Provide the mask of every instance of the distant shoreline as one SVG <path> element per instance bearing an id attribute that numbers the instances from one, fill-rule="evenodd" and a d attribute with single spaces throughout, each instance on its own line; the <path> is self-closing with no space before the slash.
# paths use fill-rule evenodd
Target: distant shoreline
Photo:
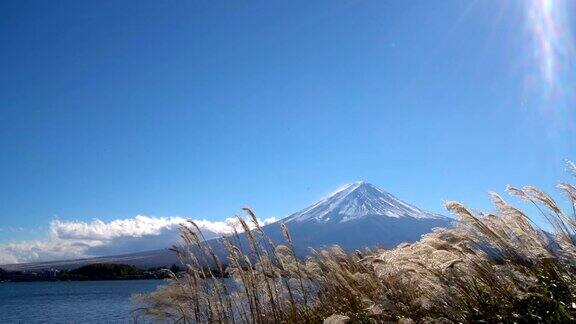
<path id="1" fill-rule="evenodd" d="M 141 279 L 137 278 L 132 278 L 134 279 L 121 279 L 99 280 L 43 280 L 21 281 L 0 281 L 0 286 L 7 284 L 31 283 L 60 283 L 83 282 L 114 282 L 119 281 L 117 282 L 124 281 L 155 281 L 153 280 L 160 281 L 164 281 L 167 279 L 157 278 L 158 279 L 152 278 Z"/>
<path id="2" fill-rule="evenodd" d="M 134 278 L 125 278 L 103 279 L 95 279 L 91 278 L 87 279 L 55 279 L 51 280 L 45 279 L 33 279 L 27 280 L 29 279 L 19 280 L 8 280 L 0 281 L 0 284 L 9 283 L 20 283 L 43 282 L 86 282 L 109 281 L 124 281 L 147 280 L 165 280 L 166 278 L 141 277 L 140 277 Z"/>
<path id="3" fill-rule="evenodd" d="M 169 278 L 171 273 L 178 273 L 180 270 L 178 266 L 162 267 L 152 268 L 145 270 L 130 265 L 109 263 L 98 263 L 83 266 L 73 270 L 65 270 L 47 269 L 35 271 L 8 271 L 0 268 L 0 283 L 9 282 L 58 282 L 81 281 L 109 281 L 132 280 L 157 280 Z"/>

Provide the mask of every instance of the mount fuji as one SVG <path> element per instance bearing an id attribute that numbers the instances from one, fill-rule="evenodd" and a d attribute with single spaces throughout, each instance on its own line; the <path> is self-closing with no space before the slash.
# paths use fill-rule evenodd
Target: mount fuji
<path id="1" fill-rule="evenodd" d="M 328 197 L 282 220 L 283 224 L 304 222 L 312 220 L 324 223 L 342 223 L 361 219 L 365 217 L 387 217 L 396 218 L 409 217 L 419 219 L 442 219 L 445 217 L 435 214 L 429 213 L 402 201 L 394 196 L 368 183 L 362 182 L 357 182 L 347 185 L 333 193 Z"/>
<path id="2" fill-rule="evenodd" d="M 315 248 L 337 244 L 347 251 L 376 246 L 390 248 L 404 242 L 415 242 L 424 234 L 431 232 L 433 228 L 451 226 L 453 219 L 422 210 L 368 183 L 356 182 L 343 187 L 327 197 L 308 207 L 276 222 L 262 227 L 263 231 L 277 244 L 284 244 L 285 240 L 282 234 L 281 224 L 286 224 L 292 236 L 296 254 L 300 256 L 309 255 L 310 247 Z M 163 266 L 179 262 L 171 251 L 164 249 L 114 256 L 62 261 L 12 265 L 5 269 L 18 270 L 50 268 L 70 269 L 93 263 L 122 263 L 142 267 Z M 222 260 L 226 260 L 226 252 L 219 237 L 206 240 Z M 239 234 L 244 247 L 248 246 L 246 234 Z"/>
<path id="3" fill-rule="evenodd" d="M 308 248 L 337 244 L 346 250 L 352 250 L 364 247 L 380 246 L 390 248 L 404 242 L 413 242 L 419 240 L 422 235 L 431 232 L 434 227 L 446 227 L 451 225 L 452 219 L 422 210 L 368 183 L 362 182 L 355 182 L 344 187 L 314 204 L 275 223 L 265 226 L 264 230 L 269 236 L 282 242 L 279 228 L 281 223 L 286 224 L 290 231 L 298 254 L 303 255 L 308 253 Z"/>

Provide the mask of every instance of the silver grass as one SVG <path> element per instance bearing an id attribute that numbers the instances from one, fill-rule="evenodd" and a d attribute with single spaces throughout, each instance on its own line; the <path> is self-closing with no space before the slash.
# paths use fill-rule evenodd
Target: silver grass
<path id="1" fill-rule="evenodd" d="M 407 323 L 475 322 L 481 320 L 488 322 L 540 322 L 554 314 L 559 321 L 574 321 L 576 314 L 570 307 L 576 300 L 576 247 L 574 243 L 576 188 L 570 184 L 559 184 L 559 188 L 572 206 L 571 214 L 564 212 L 552 197 L 535 187 L 507 187 L 508 193 L 534 205 L 556 231 L 548 233 L 537 226 L 527 214 L 510 204 L 496 193 L 489 193 L 496 210 L 491 213 L 475 213 L 459 202 L 449 202 L 445 205 L 459 220 L 453 227 L 435 229 L 415 243 L 401 244 L 394 249 L 346 252 L 336 245 L 315 250 L 304 260 L 295 256 L 293 238 L 285 224 L 281 228 L 286 244 L 275 244 L 265 235 L 252 209 L 244 209 L 255 228 L 251 230 L 246 222 L 238 216 L 239 223 L 248 239 L 248 247 L 242 247 L 238 232 L 221 240 L 228 255 L 226 273 L 237 283 L 237 289 L 227 290 L 203 264 L 208 261 L 220 268 L 221 263 L 204 239 L 195 223 L 190 223 L 191 227 L 181 226 L 183 246 L 172 248 L 187 270 L 182 274 L 169 274 L 167 285 L 150 294 L 137 297 L 145 305 L 136 312 L 159 319 L 185 323 L 317 323 L 334 314 L 344 314 L 357 322 L 380 322 L 393 321 Z M 551 302 L 546 290 L 554 291 L 554 287 L 564 287 L 552 302 L 557 308 L 539 314 L 539 309 L 524 306 L 536 299 L 538 305 Z M 544 283 L 554 277 L 553 286 Z"/>

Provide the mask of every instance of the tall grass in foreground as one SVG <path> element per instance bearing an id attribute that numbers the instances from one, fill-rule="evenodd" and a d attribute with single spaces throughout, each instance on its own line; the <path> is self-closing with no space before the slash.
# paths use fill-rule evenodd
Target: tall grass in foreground
<path id="1" fill-rule="evenodd" d="M 529 202 L 554 229 L 552 233 L 543 231 L 524 213 L 494 193 L 490 194 L 496 208 L 494 213 L 476 213 L 457 202 L 448 202 L 445 207 L 459 218 L 453 228 L 438 228 L 415 243 L 401 245 L 393 249 L 346 253 L 336 246 L 315 251 L 305 260 L 296 259 L 289 229 L 284 227 L 285 242 L 281 246 L 265 236 L 252 211 L 245 208 L 249 221 L 256 226 L 252 231 L 244 219 L 237 218 L 248 237 L 248 246 L 242 246 L 238 233 L 223 239 L 229 258 L 223 262 L 203 240 L 201 232 L 192 222 L 180 230 L 184 245 L 174 249 L 187 270 L 180 278 L 173 273 L 169 284 L 138 298 L 145 306 L 136 312 L 176 322 L 269 323 L 317 323 L 334 314 L 346 315 L 353 322 L 384 322 L 389 321 L 435 323 L 466 322 L 574 322 L 576 317 L 576 187 L 565 182 L 557 186 L 565 195 L 571 206 L 570 212 L 564 212 L 550 196 L 534 187 L 508 188 L 508 193 Z M 212 273 L 225 271 L 233 278 L 237 286 L 226 285 Z M 206 264 L 216 271 L 206 270 Z M 576 171 L 571 163 L 572 173 Z"/>

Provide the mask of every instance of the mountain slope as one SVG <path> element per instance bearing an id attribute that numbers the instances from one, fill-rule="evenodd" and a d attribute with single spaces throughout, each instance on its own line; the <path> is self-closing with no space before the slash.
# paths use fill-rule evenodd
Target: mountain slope
<path id="1" fill-rule="evenodd" d="M 449 227 L 452 219 L 424 211 L 368 183 L 362 182 L 356 182 L 346 186 L 324 199 L 275 223 L 264 227 L 266 233 L 279 242 L 283 241 L 279 227 L 282 222 L 287 225 L 294 239 L 297 251 L 301 255 L 307 254 L 308 247 L 314 247 L 337 244 L 348 250 L 374 246 L 393 247 L 400 243 L 417 241 L 422 235 L 428 233 L 435 227 Z"/>
<path id="2" fill-rule="evenodd" d="M 281 228 L 282 223 L 287 225 L 293 239 L 296 252 L 299 256 L 308 255 L 310 246 L 316 248 L 336 244 L 349 251 L 366 247 L 381 246 L 389 248 L 404 242 L 415 242 L 424 234 L 429 233 L 433 228 L 450 226 L 452 219 L 421 210 L 370 184 L 362 182 L 356 182 L 345 186 L 328 197 L 281 220 L 263 227 L 264 232 L 277 244 L 285 244 Z M 30 269 L 53 268 L 70 269 L 95 262 L 114 262 L 145 267 L 170 265 L 177 262 L 175 255 L 169 250 L 157 250 L 116 256 L 78 260 L 49 262 L 23 265 L 13 265 L 6 268 L 21 270 Z M 221 260 L 227 260 L 225 248 L 219 238 L 207 240 Z M 241 246 L 248 247 L 246 235 L 240 234 Z"/>

